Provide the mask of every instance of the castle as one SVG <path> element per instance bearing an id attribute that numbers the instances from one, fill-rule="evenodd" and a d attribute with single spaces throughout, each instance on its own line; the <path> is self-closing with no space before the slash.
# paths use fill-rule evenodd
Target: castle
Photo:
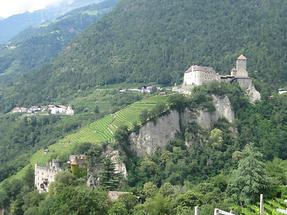
<path id="1" fill-rule="evenodd" d="M 247 58 L 241 54 L 237 59 L 236 63 L 236 67 L 232 69 L 229 75 L 220 76 L 212 67 L 208 67 L 193 65 L 184 73 L 184 78 L 182 86 L 173 88 L 173 91 L 186 94 L 190 94 L 192 89 L 197 86 L 201 86 L 201 85 L 210 83 L 211 82 L 221 82 L 234 83 L 238 83 L 242 90 L 246 92 L 249 97 L 251 102 L 254 102 L 261 99 L 260 93 L 256 90 L 251 78 L 249 77 L 247 69 Z"/>
<path id="2" fill-rule="evenodd" d="M 215 71 L 212 67 L 206 67 L 194 65 L 193 65 L 185 72 L 184 77 L 183 87 L 196 86 L 200 86 L 200 85 L 208 83 L 212 81 L 220 81 L 220 75 L 217 73 Z"/>
<path id="3" fill-rule="evenodd" d="M 48 188 L 51 182 L 54 182 L 56 176 L 61 170 L 59 163 L 57 160 L 52 160 L 47 166 L 43 167 L 39 166 L 36 164 L 35 165 L 35 169 L 34 174 L 35 172 L 35 177 L 34 184 L 37 189 L 39 193 L 48 192 Z"/>

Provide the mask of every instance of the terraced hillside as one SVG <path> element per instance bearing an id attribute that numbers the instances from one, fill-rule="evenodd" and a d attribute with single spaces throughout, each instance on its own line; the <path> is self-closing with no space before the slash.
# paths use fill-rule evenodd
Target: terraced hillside
<path id="1" fill-rule="evenodd" d="M 114 141 L 114 134 L 118 127 L 124 125 L 130 127 L 135 123 L 139 122 L 139 117 L 143 110 L 150 110 L 158 104 L 164 102 L 166 102 L 167 98 L 166 96 L 153 96 L 134 103 L 119 111 L 113 114 L 108 115 L 81 129 L 77 132 L 67 136 L 53 145 L 49 146 L 49 151 L 46 155 L 43 150 L 40 150 L 33 155 L 31 159 L 31 164 L 34 165 L 35 163 L 42 164 L 42 165 L 46 163 L 51 159 L 56 157 L 65 158 L 71 153 L 73 149 L 76 145 L 89 142 L 96 144 L 104 142 L 110 142 Z M 25 171 L 26 167 L 25 167 L 14 177 L 17 178 L 21 177 Z"/>

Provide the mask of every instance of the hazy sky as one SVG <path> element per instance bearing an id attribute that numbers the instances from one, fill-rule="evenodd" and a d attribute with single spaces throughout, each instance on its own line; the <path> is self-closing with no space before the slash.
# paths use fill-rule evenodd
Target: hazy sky
<path id="1" fill-rule="evenodd" d="M 46 8 L 48 6 L 56 4 L 64 0 L 0 0 L 0 17 L 1 17 L 5 18 L 15 14 L 21 13 L 29 11 L 30 12 L 37 10 Z"/>

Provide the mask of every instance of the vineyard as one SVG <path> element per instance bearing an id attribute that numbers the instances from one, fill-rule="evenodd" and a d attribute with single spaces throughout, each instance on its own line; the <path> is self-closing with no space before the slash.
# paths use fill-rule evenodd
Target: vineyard
<path id="1" fill-rule="evenodd" d="M 106 142 L 113 142 L 114 138 L 114 134 L 119 127 L 125 125 L 131 128 L 133 124 L 138 123 L 143 110 L 150 110 L 158 104 L 166 101 L 168 97 L 162 96 L 154 96 L 134 103 L 119 111 L 113 114 L 110 114 L 81 129 L 75 133 L 69 135 L 64 138 L 58 142 L 50 146 L 48 154 L 44 154 L 43 150 L 40 150 L 33 155 L 31 161 L 32 164 L 38 163 L 43 164 L 47 162 L 52 158 L 60 157 L 61 158 L 69 155 L 75 146 L 82 143 L 94 143 L 94 144 Z"/>

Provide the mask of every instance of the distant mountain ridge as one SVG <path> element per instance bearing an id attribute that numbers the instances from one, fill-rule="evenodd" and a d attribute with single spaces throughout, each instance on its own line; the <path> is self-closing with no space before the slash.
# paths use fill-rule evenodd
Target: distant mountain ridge
<path id="1" fill-rule="evenodd" d="M 9 44 L 5 45 L 0 48 L 0 74 L 26 73 L 25 72 L 38 67 L 43 64 L 46 63 L 61 51 L 65 46 L 69 42 L 77 35 L 105 14 L 110 11 L 117 1 L 118 0 L 106 0 L 100 3 L 87 6 L 72 11 L 56 19 L 55 21 L 47 23 L 39 27 L 31 27 L 23 31 L 13 38 Z"/>
<path id="2" fill-rule="evenodd" d="M 15 36 L 21 31 L 28 27 L 38 25 L 46 21 L 52 20 L 57 18 L 57 17 L 77 8 L 85 6 L 89 4 L 102 2 L 101 1 L 103 0 L 75 0 L 70 4 L 64 1 L 63 3 L 58 6 L 51 7 L 33 12 L 29 13 L 29 12 L 24 13 L 15 15 L 7 18 L 6 19 L 0 18 L 0 44 L 8 42 L 11 38 Z"/>

